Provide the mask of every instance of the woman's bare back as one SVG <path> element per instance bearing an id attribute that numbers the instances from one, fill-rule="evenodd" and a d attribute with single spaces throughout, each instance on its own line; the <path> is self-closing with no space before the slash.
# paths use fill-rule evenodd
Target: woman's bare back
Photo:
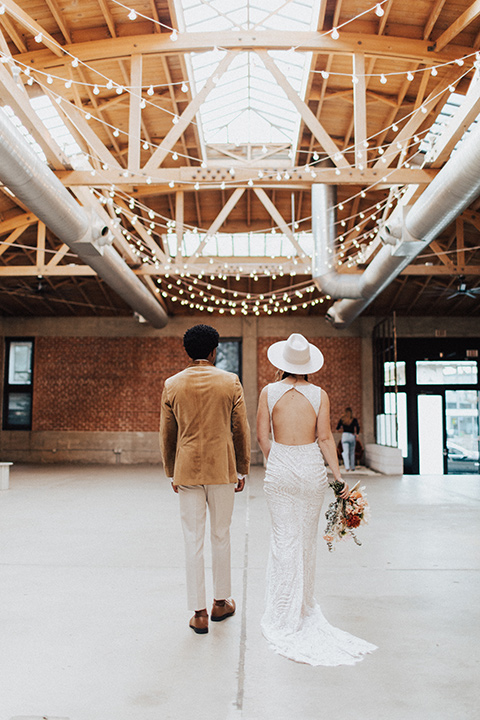
<path id="1" fill-rule="evenodd" d="M 272 420 L 275 442 L 286 445 L 306 445 L 316 441 L 316 428 L 317 420 L 314 409 L 308 399 L 300 392 L 295 390 L 295 384 L 309 386 L 307 382 L 292 384 L 292 390 L 286 391 L 282 397 L 275 404 L 272 414 Z"/>

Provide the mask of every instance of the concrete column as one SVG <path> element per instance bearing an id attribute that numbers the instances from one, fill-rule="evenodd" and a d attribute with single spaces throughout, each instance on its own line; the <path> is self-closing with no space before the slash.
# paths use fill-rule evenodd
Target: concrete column
<path id="1" fill-rule="evenodd" d="M 362 389 L 362 433 L 364 446 L 371 443 L 375 443 L 374 415 L 373 398 L 373 364 L 372 341 L 370 336 L 363 336 L 361 342 Z"/>
<path id="2" fill-rule="evenodd" d="M 11 462 L 0 462 L 0 490 L 9 490 L 9 471 L 10 467 L 13 463 Z"/>
<path id="3" fill-rule="evenodd" d="M 258 379 L 257 356 L 257 346 L 258 324 L 256 317 L 247 316 L 242 319 L 242 366 L 243 386 L 247 408 L 248 418 L 251 430 L 252 448 L 252 456 L 251 460 L 252 464 L 258 464 L 261 460 L 261 452 L 258 447 L 256 439 L 256 415 L 258 400 Z"/>

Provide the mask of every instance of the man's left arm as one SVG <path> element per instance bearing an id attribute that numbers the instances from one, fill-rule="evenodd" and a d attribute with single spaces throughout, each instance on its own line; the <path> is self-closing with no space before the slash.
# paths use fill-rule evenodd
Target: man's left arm
<path id="1" fill-rule="evenodd" d="M 162 458 L 166 475 L 170 478 L 174 478 L 174 471 L 177 442 L 178 428 L 176 419 L 168 395 L 167 387 L 164 387 L 162 395 L 161 405 L 160 428 L 160 443 Z"/>
<path id="2" fill-rule="evenodd" d="M 232 411 L 231 429 L 235 453 L 237 474 L 244 477 L 239 477 L 238 490 L 243 489 L 245 475 L 249 474 L 251 445 L 250 434 L 250 429 L 248 421 L 243 389 L 237 377 L 236 383 L 234 401 Z"/>

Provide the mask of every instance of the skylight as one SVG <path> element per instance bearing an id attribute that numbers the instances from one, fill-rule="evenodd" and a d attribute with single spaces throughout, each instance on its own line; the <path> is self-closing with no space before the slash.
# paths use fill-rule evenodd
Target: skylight
<path id="1" fill-rule="evenodd" d="M 433 150 L 436 142 L 441 136 L 459 109 L 465 101 L 467 96 L 455 92 L 450 94 L 448 98 L 430 129 L 418 147 L 421 152 L 427 153 L 426 160 L 429 161 L 428 153 Z M 467 128 L 458 141 L 452 151 L 451 156 L 454 153 L 479 121 L 480 119 L 480 113 L 471 124 Z"/>
<path id="2" fill-rule="evenodd" d="M 76 169 L 91 169 L 91 165 L 67 127 L 62 118 L 48 96 L 41 94 L 30 98 L 30 103 L 35 113 L 50 133 L 59 147 L 70 160 L 72 166 Z M 23 124 L 10 105 L 4 105 L 1 109 L 25 139 L 32 147 L 34 151 L 43 162 L 47 163 L 47 159 L 41 147 Z"/>
<path id="3" fill-rule="evenodd" d="M 237 55 L 204 102 L 197 116 L 204 142 L 207 146 L 218 145 L 287 145 L 294 153 L 297 143 L 300 121 L 298 112 L 255 53 L 244 52 Z M 257 31 L 276 30 L 307 31 L 317 28 L 320 1 L 284 0 L 264 0 L 260 3 L 248 0 L 175 0 L 179 19 L 183 30 L 192 32 L 253 30 Z M 270 54 L 300 97 L 304 98 L 312 54 L 292 51 L 277 51 Z M 190 77 L 194 90 L 198 93 L 225 53 L 216 48 L 209 52 L 193 54 L 190 60 Z"/>
<path id="4" fill-rule="evenodd" d="M 296 251 L 287 236 L 282 233 L 238 233 L 234 234 L 218 233 L 208 238 L 206 243 L 202 250 L 201 257 L 268 257 L 272 258 L 280 257 L 291 258 L 296 256 Z M 182 255 L 186 257 L 194 255 L 201 241 L 206 238 L 206 234 L 190 231 L 186 231 L 183 236 L 182 249 Z M 313 234 L 302 232 L 294 235 L 304 251 L 306 257 L 310 257 L 313 252 Z M 166 236 L 171 257 L 176 254 L 176 236 L 173 231 Z"/>

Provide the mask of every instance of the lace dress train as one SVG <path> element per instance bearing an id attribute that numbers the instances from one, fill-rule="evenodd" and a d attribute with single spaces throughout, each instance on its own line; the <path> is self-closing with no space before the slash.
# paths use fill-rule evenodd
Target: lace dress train
<path id="1" fill-rule="evenodd" d="M 314 596 L 317 536 L 320 513 L 328 483 L 325 465 L 318 445 L 284 446 L 273 441 L 267 464 L 264 488 L 272 522 L 271 544 L 267 571 L 265 611 L 262 620 L 262 632 L 272 648 L 281 655 L 296 661 L 310 664 L 330 666 L 354 664 L 366 654 L 375 650 L 376 646 L 330 625 L 324 616 Z M 297 388 L 311 401 L 318 415 L 320 401 L 320 389 L 311 385 Z M 268 387 L 270 415 L 274 404 L 289 387 L 276 382 Z"/>

